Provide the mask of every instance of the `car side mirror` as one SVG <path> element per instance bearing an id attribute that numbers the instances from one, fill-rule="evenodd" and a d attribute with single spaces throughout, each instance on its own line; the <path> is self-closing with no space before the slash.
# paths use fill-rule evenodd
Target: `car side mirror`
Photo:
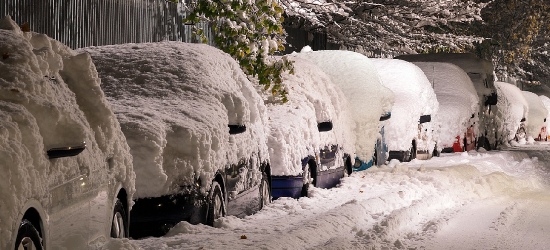
<path id="1" fill-rule="evenodd" d="M 490 96 L 486 96 L 485 98 L 486 98 L 485 102 L 485 106 L 492 105 L 496 105 L 498 102 L 498 98 L 497 94 L 493 92 Z"/>
<path id="2" fill-rule="evenodd" d="M 229 134 L 233 135 L 238 134 L 244 133 L 246 130 L 246 126 L 244 125 L 228 125 L 229 129 Z"/>
<path id="3" fill-rule="evenodd" d="M 380 117 L 379 121 L 383 121 L 387 120 L 391 118 L 391 112 L 388 112 L 386 113 L 381 116 Z"/>
<path id="4" fill-rule="evenodd" d="M 431 120 L 431 115 L 422 115 L 421 117 L 420 115 L 419 123 L 422 124 L 428 122 L 432 121 Z"/>
<path id="5" fill-rule="evenodd" d="M 331 131 L 333 128 L 333 123 L 330 121 L 326 121 L 328 122 L 322 122 L 318 123 L 318 128 L 319 132 L 324 132 Z"/>
<path id="6" fill-rule="evenodd" d="M 86 143 L 84 141 L 81 145 L 62 147 L 49 149 L 47 152 L 49 159 L 53 159 L 58 158 L 75 156 L 81 153 L 86 147 Z"/>

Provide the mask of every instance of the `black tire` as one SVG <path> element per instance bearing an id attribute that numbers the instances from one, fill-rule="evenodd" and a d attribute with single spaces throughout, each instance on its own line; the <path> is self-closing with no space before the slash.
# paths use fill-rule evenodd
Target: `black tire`
<path id="1" fill-rule="evenodd" d="M 437 150 L 437 146 L 435 146 L 432 154 L 433 157 L 440 157 L 441 152 Z"/>
<path id="2" fill-rule="evenodd" d="M 303 177 L 306 182 L 304 184 L 302 188 L 301 195 L 303 197 L 307 197 L 308 195 L 309 189 L 312 184 L 312 182 L 310 182 L 312 178 L 311 170 L 312 171 L 310 164 L 308 162 L 308 164 L 304 170 L 304 174 Z"/>
<path id="3" fill-rule="evenodd" d="M 412 141 L 412 145 L 410 150 L 409 159 L 406 161 L 411 161 L 415 159 L 416 159 L 417 154 L 417 150 L 416 143 L 415 141 Z"/>
<path id="4" fill-rule="evenodd" d="M 351 162 L 351 158 L 349 156 L 347 157 L 346 157 L 344 165 L 344 176 L 342 177 L 350 176 L 352 174 L 353 170 L 353 166 Z"/>
<path id="5" fill-rule="evenodd" d="M 374 153 L 373 156 L 373 164 L 371 165 L 375 166 L 374 165 L 378 166 L 378 155 L 379 155 L 378 151 L 378 147 L 375 147 Z"/>
<path id="6" fill-rule="evenodd" d="M 42 240 L 39 233 L 35 227 L 34 227 L 30 221 L 24 219 L 21 223 L 19 227 L 15 243 L 15 250 L 21 249 L 32 250 L 42 250 L 43 248 L 42 244 Z"/>
<path id="7" fill-rule="evenodd" d="M 266 173 L 262 173 L 262 178 L 260 186 L 260 209 L 262 209 L 266 206 L 271 203 L 272 198 L 270 189 L 271 190 L 268 180 L 268 176 Z"/>
<path id="8" fill-rule="evenodd" d="M 120 200 L 121 199 L 117 199 L 114 206 L 113 213 L 111 229 L 111 233 L 110 234 L 111 238 L 127 238 L 128 236 L 128 218 L 126 210 L 123 204 Z"/>
<path id="9" fill-rule="evenodd" d="M 212 185 L 208 199 L 208 207 L 207 211 L 206 220 L 207 225 L 213 226 L 216 219 L 226 216 L 225 202 L 221 187 L 218 182 L 214 181 Z"/>

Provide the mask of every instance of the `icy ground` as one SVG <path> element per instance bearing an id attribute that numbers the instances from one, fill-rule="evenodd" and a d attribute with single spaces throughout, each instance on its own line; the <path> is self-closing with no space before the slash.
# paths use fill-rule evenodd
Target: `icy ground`
<path id="1" fill-rule="evenodd" d="M 115 242 L 110 246 L 144 249 L 547 249 L 550 245 L 550 150 L 550 144 L 536 144 L 516 146 L 505 151 L 476 152 L 445 154 L 438 158 L 401 164 L 394 162 L 380 168 L 375 167 L 363 172 L 357 172 L 343 179 L 341 186 L 330 190 L 312 189 L 309 197 L 298 199 L 278 199 L 258 213 L 243 219 L 228 217 L 219 220 L 216 228 L 201 225 L 179 224 L 165 237 Z"/>

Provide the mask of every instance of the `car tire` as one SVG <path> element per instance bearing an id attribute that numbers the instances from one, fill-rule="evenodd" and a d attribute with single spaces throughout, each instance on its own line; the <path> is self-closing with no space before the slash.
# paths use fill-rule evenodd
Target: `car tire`
<path id="1" fill-rule="evenodd" d="M 303 197 L 307 197 L 308 195 L 309 189 L 312 184 L 312 176 L 311 172 L 312 170 L 310 164 L 308 163 L 307 167 L 304 169 L 304 173 L 303 177 L 306 182 L 304 184 L 302 188 L 301 195 Z"/>
<path id="2" fill-rule="evenodd" d="M 38 231 L 30 221 L 24 219 L 21 223 L 19 227 L 15 243 L 15 250 L 24 249 L 43 250 L 42 241 Z"/>
<path id="3" fill-rule="evenodd" d="M 206 218 L 206 224 L 212 226 L 213 226 L 216 219 L 223 217 L 226 215 L 225 203 L 223 193 L 220 185 L 217 181 L 213 181 L 211 189 L 210 194 L 208 198 L 208 206 Z"/>
<path id="4" fill-rule="evenodd" d="M 344 173 L 343 177 L 350 176 L 352 174 L 353 170 L 353 166 L 351 162 L 351 159 L 348 155 L 348 157 L 346 157 L 344 165 Z"/>
<path id="5" fill-rule="evenodd" d="M 412 145 L 411 156 L 411 161 L 415 159 L 416 159 L 417 155 L 417 146 L 415 140 Z"/>
<path id="6" fill-rule="evenodd" d="M 268 180 L 268 176 L 266 173 L 262 173 L 262 178 L 260 186 L 260 209 L 262 209 L 270 203 L 272 198 L 270 190 L 271 190 L 269 184 Z"/>
<path id="7" fill-rule="evenodd" d="M 124 206 L 120 199 L 117 199 L 114 206 L 113 213 L 111 229 L 111 238 L 127 238 L 128 236 L 128 219 L 125 207 Z"/>

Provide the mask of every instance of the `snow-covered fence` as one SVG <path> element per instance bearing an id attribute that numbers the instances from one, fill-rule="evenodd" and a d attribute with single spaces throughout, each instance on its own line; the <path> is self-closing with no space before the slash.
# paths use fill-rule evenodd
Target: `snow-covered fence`
<path id="1" fill-rule="evenodd" d="M 53 38 L 73 48 L 78 48 L 99 45 L 151 42 L 170 40 L 193 42 L 192 31 L 192 26 L 183 24 L 182 16 L 178 11 L 178 4 L 164 0 L 72 0 L 68 1 L 62 0 L 2 0 L 0 4 L 0 18 L 9 15 L 20 25 L 27 23 L 30 30 L 40 33 L 44 33 Z M 209 41 L 214 40 L 207 36 Z M 207 26 L 207 23 L 199 25 Z"/>

